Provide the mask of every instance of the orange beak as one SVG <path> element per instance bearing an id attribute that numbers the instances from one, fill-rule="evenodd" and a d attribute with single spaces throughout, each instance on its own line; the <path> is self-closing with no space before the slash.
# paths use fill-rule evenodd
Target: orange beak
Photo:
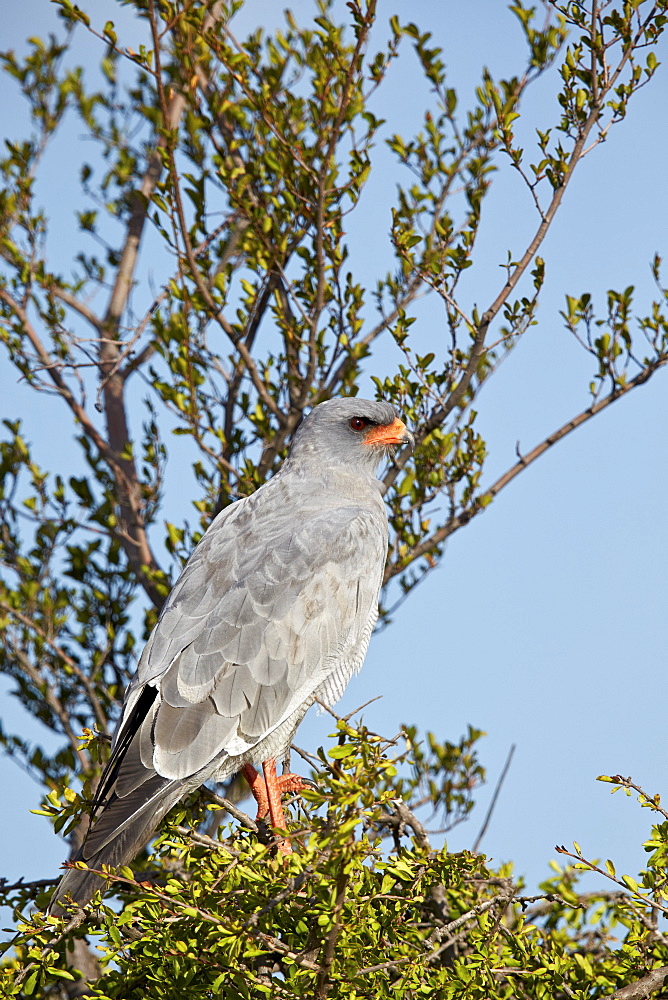
<path id="1" fill-rule="evenodd" d="M 392 445 L 397 445 L 405 443 L 409 443 L 413 444 L 413 437 L 402 420 L 396 418 L 391 424 L 372 427 L 367 433 L 364 438 L 364 445 L 385 447 Z"/>

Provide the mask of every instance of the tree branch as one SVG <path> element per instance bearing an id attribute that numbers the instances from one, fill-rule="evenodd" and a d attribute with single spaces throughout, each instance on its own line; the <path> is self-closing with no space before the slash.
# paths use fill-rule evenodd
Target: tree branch
<path id="1" fill-rule="evenodd" d="M 163 595 L 152 579 L 150 570 L 156 567 L 148 542 L 142 515 L 142 499 L 135 473 L 132 479 L 134 464 L 123 461 L 119 454 L 99 432 L 83 407 L 76 399 L 63 377 L 56 362 L 47 351 L 31 323 L 25 310 L 4 288 L 0 287 L 0 300 L 4 301 L 14 313 L 43 366 L 58 392 L 66 402 L 87 438 L 92 442 L 109 467 L 116 481 L 120 500 L 129 523 L 123 523 L 119 531 L 112 531 L 120 540 L 130 565 L 148 596 L 158 608 L 162 604 Z"/>
<path id="2" fill-rule="evenodd" d="M 442 426 L 450 414 L 463 400 L 484 353 L 486 336 L 490 325 L 503 307 L 537 252 L 549 230 L 579 161 L 583 156 L 587 139 L 598 120 L 606 99 L 625 67 L 647 26 L 656 15 L 656 4 L 638 29 L 630 43 L 624 47 L 622 56 L 613 74 L 607 79 L 605 87 L 592 95 L 591 109 L 579 132 L 559 185 L 554 190 L 550 205 L 542 216 L 539 226 L 524 253 L 508 276 L 506 283 L 482 317 L 475 334 L 471 352 L 463 373 L 454 390 L 443 405 L 436 408 L 416 433 L 417 445 L 436 428 Z M 393 484 L 411 455 L 411 449 L 406 448 L 398 456 L 383 480 L 386 490 Z"/>
<path id="3" fill-rule="evenodd" d="M 82 770 L 85 771 L 91 764 L 87 753 L 79 748 L 80 740 L 74 733 L 70 725 L 69 714 L 55 694 L 52 687 L 31 662 L 26 653 L 10 642 L 9 647 L 10 654 L 16 658 L 21 669 L 40 692 L 45 702 L 58 720 L 70 744 Z"/>
<path id="4" fill-rule="evenodd" d="M 668 966 L 663 966 L 652 971 L 639 980 L 617 990 L 610 996 L 612 1000 L 647 1000 L 651 994 L 663 988 L 668 977 Z"/>
<path id="5" fill-rule="evenodd" d="M 160 569 L 151 548 L 142 514 L 143 506 L 142 489 L 130 444 L 131 440 L 124 396 L 126 377 L 134 368 L 122 371 L 118 368 L 121 351 L 118 341 L 121 319 L 128 302 L 138 258 L 140 244 L 150 202 L 163 170 L 162 153 L 169 145 L 165 134 L 161 134 L 149 160 L 139 189 L 135 192 L 116 278 L 102 325 L 106 336 L 101 342 L 98 355 L 109 447 L 114 455 L 114 467 L 122 469 L 122 480 L 118 482 L 118 497 L 121 515 L 121 532 L 126 553 L 146 592 L 156 607 L 161 607 L 164 595 L 151 581 L 151 575 Z M 185 93 L 174 92 L 163 110 L 164 129 L 170 131 L 177 128 L 187 104 Z M 212 26 L 222 13 L 218 4 L 204 18 L 203 31 Z M 156 61 L 158 66 L 160 40 L 154 35 Z"/>
<path id="6" fill-rule="evenodd" d="M 591 109 L 578 135 L 559 186 L 555 189 L 549 206 L 525 252 L 510 274 L 505 285 L 483 317 L 483 323 L 489 324 L 496 316 L 523 275 L 543 241 L 551 225 L 578 163 L 582 157 L 588 136 L 598 120 L 606 99 L 625 67 L 645 29 L 655 16 L 657 6 L 654 6 L 630 43 L 625 48 L 615 71 L 609 79 L 601 92 L 597 86 L 592 88 L 592 102 Z"/>
<path id="7" fill-rule="evenodd" d="M 399 567 L 388 565 L 385 572 L 384 583 L 386 583 L 418 558 L 431 552 L 438 545 L 484 510 L 488 505 L 511 481 L 555 444 L 632 390 L 647 382 L 655 372 L 668 363 L 668 354 L 651 363 L 634 378 L 623 386 L 619 386 L 607 396 L 593 404 L 558 429 L 527 453 L 494 483 L 477 497 L 469 508 L 451 518 L 438 530 L 418 545 L 413 548 Z"/>
<path id="8" fill-rule="evenodd" d="M 179 224 L 179 228 L 191 276 L 211 316 L 218 324 L 231 341 L 241 357 L 255 388 L 266 407 L 277 417 L 279 423 L 283 423 L 283 415 L 275 401 L 268 391 L 251 354 L 246 345 L 222 314 L 200 272 L 190 237 L 181 195 L 179 179 L 172 144 L 165 142 L 164 147 L 167 153 L 173 193 Z M 150 20 L 155 49 L 155 75 L 160 103 L 165 121 L 165 126 L 169 128 L 170 106 L 167 102 L 163 83 L 154 0 L 149 0 Z M 203 32 L 207 30 L 210 25 L 204 25 Z"/>
<path id="9" fill-rule="evenodd" d="M 315 997 L 319 1000 L 325 1000 L 329 992 L 330 986 L 329 975 L 334 958 L 336 946 L 342 926 L 341 914 L 345 901 L 349 877 L 342 860 L 342 865 L 337 879 L 335 903 L 332 912 L 332 924 L 325 941 L 321 966 L 318 975 Z"/>
<path id="10" fill-rule="evenodd" d="M 502 787 L 511 764 L 516 747 L 516 745 L 512 743 L 503 768 L 495 789 L 481 828 L 472 847 L 472 853 L 478 853 L 479 846 L 485 834 L 488 827 Z"/>
<path id="11" fill-rule="evenodd" d="M 104 326 L 98 315 L 83 302 L 70 292 L 54 283 L 45 286 L 48 294 L 58 299 L 82 317 L 99 333 L 104 333 Z"/>
<path id="12" fill-rule="evenodd" d="M 90 700 L 96 720 L 101 732 L 106 732 L 108 727 L 108 720 L 90 679 L 79 666 L 53 639 L 49 637 L 39 625 L 31 619 L 5 602 L 0 600 L 0 608 L 19 621 L 29 629 L 34 631 L 72 671 L 82 683 Z"/>

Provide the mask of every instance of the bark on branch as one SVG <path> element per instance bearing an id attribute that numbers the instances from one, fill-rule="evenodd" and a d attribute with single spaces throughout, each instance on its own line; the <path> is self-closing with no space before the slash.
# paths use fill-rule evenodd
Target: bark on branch
<path id="1" fill-rule="evenodd" d="M 116 477 L 123 546 L 129 561 L 148 596 L 156 607 L 160 607 L 165 596 L 152 580 L 159 567 L 149 542 L 143 514 L 142 488 L 131 447 L 131 437 L 124 394 L 128 371 L 120 368 L 123 355 L 120 340 L 121 319 L 127 306 L 137 264 L 141 240 L 151 199 L 163 172 L 163 152 L 168 146 L 167 134 L 177 129 L 187 105 L 186 94 L 173 92 L 163 107 L 163 131 L 150 157 L 141 184 L 134 196 L 116 277 L 102 325 L 103 337 L 100 344 L 98 357 L 108 444 L 113 457 L 113 471 L 120 470 Z M 203 31 L 209 30 L 221 15 L 220 5 L 216 4 L 204 18 Z"/>
<path id="2" fill-rule="evenodd" d="M 647 1000 L 651 994 L 663 988 L 668 976 L 668 966 L 664 966 L 652 971 L 639 980 L 619 989 L 609 996 L 614 1000 Z"/>
<path id="3" fill-rule="evenodd" d="M 668 355 L 660 357 L 641 371 L 636 377 L 623 386 L 617 388 L 607 396 L 593 404 L 558 429 L 524 455 L 494 483 L 474 500 L 470 506 L 451 518 L 438 530 L 411 550 L 407 559 L 402 560 L 401 566 L 387 564 L 384 579 L 385 584 L 417 559 L 432 552 L 436 546 L 443 543 L 448 537 L 483 511 L 489 504 L 512 480 L 556 443 L 632 390 L 647 382 L 655 372 L 668 363 Z"/>

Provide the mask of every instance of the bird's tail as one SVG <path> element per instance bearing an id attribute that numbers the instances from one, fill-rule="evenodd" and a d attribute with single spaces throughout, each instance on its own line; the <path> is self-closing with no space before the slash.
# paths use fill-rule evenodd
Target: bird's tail
<path id="1" fill-rule="evenodd" d="M 71 861 L 84 861 L 89 869 L 100 870 L 103 865 L 115 868 L 129 862 L 149 840 L 161 820 L 171 808 L 188 790 L 183 781 L 168 780 L 156 774 L 140 787 L 141 797 L 139 802 L 132 802 L 132 797 L 118 797 L 114 795 L 106 804 L 100 816 L 93 824 L 81 848 Z M 81 906 L 89 901 L 97 890 L 103 887 L 105 880 L 92 871 L 76 868 L 69 868 L 62 877 L 49 904 L 47 912 L 62 917 L 67 913 L 60 904 L 69 898 Z"/>

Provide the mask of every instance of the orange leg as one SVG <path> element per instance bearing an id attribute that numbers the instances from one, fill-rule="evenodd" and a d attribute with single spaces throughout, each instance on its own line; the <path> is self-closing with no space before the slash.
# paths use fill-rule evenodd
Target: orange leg
<path id="1" fill-rule="evenodd" d="M 264 780 L 252 764 L 245 764 L 242 769 L 244 775 L 250 787 L 251 793 L 256 801 L 258 809 L 256 819 L 261 820 L 269 813 L 269 806 L 266 785 Z"/>
<path id="2" fill-rule="evenodd" d="M 251 764 L 244 765 L 243 772 L 250 786 L 251 792 L 258 805 L 257 820 L 264 819 L 268 814 L 272 828 L 286 829 L 286 822 L 280 796 L 289 792 L 294 793 L 313 786 L 310 782 L 297 775 L 291 774 L 276 775 L 276 769 L 275 760 L 270 759 L 263 762 L 263 779 Z M 281 853 L 287 854 L 291 853 L 291 847 L 288 840 L 279 840 L 278 846 Z"/>

